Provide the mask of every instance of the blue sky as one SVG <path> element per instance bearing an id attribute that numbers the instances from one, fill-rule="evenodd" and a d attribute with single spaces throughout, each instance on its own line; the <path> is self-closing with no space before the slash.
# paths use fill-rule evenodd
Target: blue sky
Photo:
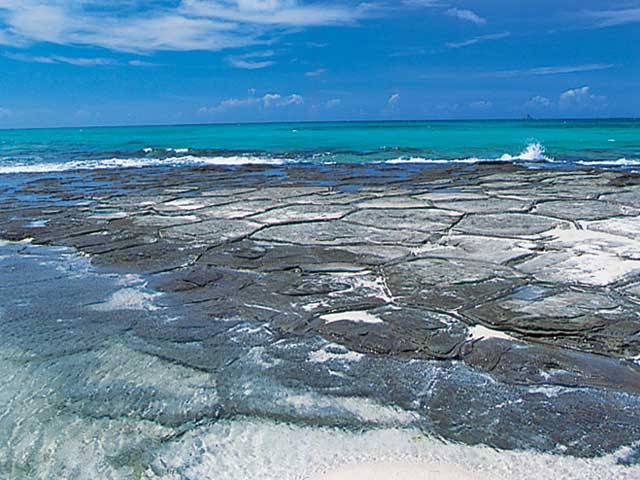
<path id="1" fill-rule="evenodd" d="M 327 0 L 0 0 L 0 127 L 259 121 L 476 118 L 565 117 L 640 116 L 640 1 L 550 0 L 375 0 L 361 1 Z"/>

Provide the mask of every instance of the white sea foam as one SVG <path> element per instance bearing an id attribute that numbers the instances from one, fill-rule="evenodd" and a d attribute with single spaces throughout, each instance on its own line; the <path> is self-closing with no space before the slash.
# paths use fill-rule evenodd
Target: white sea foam
<path id="1" fill-rule="evenodd" d="M 508 162 L 520 161 L 535 162 L 542 161 L 551 162 L 555 160 L 551 157 L 545 155 L 545 149 L 543 145 L 539 143 L 531 143 L 519 154 L 514 156 L 506 153 L 497 158 L 485 158 L 473 157 L 457 159 L 435 159 L 419 157 L 399 158 L 386 161 L 387 164 L 421 163 L 434 164 L 470 164 L 486 162 L 493 162 L 497 161 Z"/>
<path id="2" fill-rule="evenodd" d="M 468 341 L 481 341 L 493 339 L 508 340 L 517 342 L 518 340 L 510 335 L 498 330 L 493 329 L 480 325 L 475 325 L 469 329 L 468 337 Z"/>
<path id="3" fill-rule="evenodd" d="M 640 159 L 633 159 L 621 158 L 616 160 L 609 160 L 587 161 L 580 161 L 576 163 L 587 166 L 635 166 L 640 165 Z"/>
<path id="4" fill-rule="evenodd" d="M 523 451 L 501 451 L 482 446 L 468 446 L 444 442 L 425 436 L 420 430 L 409 428 L 383 428 L 362 432 L 352 432 L 329 428 L 313 428 L 247 420 L 234 422 L 223 421 L 191 431 L 165 447 L 150 469 L 148 478 L 155 480 L 174 480 L 180 478 L 196 478 L 204 480 L 248 479 L 275 480 L 443 480 L 530 480 L 544 478 L 571 480 L 633 479 L 640 473 L 640 467 L 616 465 L 616 461 L 625 451 L 598 458 L 585 459 Z M 559 444 L 558 451 L 567 448 Z"/>
<path id="5" fill-rule="evenodd" d="M 321 315 L 320 319 L 324 320 L 326 324 L 333 323 L 341 321 L 345 321 L 357 323 L 368 323 L 372 324 L 379 323 L 384 323 L 382 319 L 366 311 L 348 311 L 332 314 Z"/>
<path id="6" fill-rule="evenodd" d="M 20 163 L 0 166 L 0 174 L 25 173 L 49 173 L 86 170 L 127 168 L 138 168 L 160 166 L 229 166 L 252 165 L 282 165 L 286 160 L 254 156 L 204 157 L 189 155 L 164 158 L 115 158 L 96 160 L 75 161 L 60 163 L 38 163 L 32 164 Z"/>
<path id="7" fill-rule="evenodd" d="M 343 346 L 337 344 L 329 343 L 320 349 L 311 352 L 308 356 L 308 361 L 312 363 L 324 363 L 333 361 L 354 362 L 360 361 L 364 356 L 364 355 L 350 350 Z"/>
<path id="8" fill-rule="evenodd" d="M 531 143 L 518 155 L 514 157 L 508 154 L 504 154 L 500 159 L 506 161 L 520 160 L 527 161 L 553 161 L 552 158 L 545 155 L 545 148 L 542 144 L 538 143 Z"/>
<path id="9" fill-rule="evenodd" d="M 93 310 L 102 311 L 131 310 L 139 310 L 154 311 L 159 309 L 154 303 L 154 299 L 161 295 L 160 294 L 147 292 L 139 288 L 124 288 L 113 293 L 107 301 L 92 306 Z"/>
<path id="10" fill-rule="evenodd" d="M 415 163 L 417 164 L 421 163 L 430 164 L 440 164 L 463 163 L 478 163 L 484 161 L 489 161 L 489 159 L 472 158 L 462 159 L 432 159 L 420 157 L 412 157 L 406 158 L 402 157 L 400 158 L 388 160 L 384 163 L 391 164 L 411 164 Z"/>

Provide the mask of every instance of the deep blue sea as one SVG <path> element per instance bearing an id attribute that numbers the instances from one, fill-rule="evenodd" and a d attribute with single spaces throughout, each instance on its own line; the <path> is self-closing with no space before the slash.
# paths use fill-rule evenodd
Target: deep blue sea
<path id="1" fill-rule="evenodd" d="M 221 165 L 310 163 L 315 164 L 352 163 L 424 164 L 473 163 L 490 161 L 511 162 L 537 168 L 547 166 L 558 168 L 591 167 L 616 168 L 640 168 L 640 120 L 476 121 L 306 123 L 209 125 L 0 130 L 0 174 L 39 172 L 58 172 L 104 168 L 141 168 L 147 166 Z"/>

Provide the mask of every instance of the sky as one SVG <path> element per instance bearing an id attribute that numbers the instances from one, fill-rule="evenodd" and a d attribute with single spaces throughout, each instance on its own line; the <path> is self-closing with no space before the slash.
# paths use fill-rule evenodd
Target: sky
<path id="1" fill-rule="evenodd" d="M 0 0 L 0 128 L 61 126 L 289 121 L 520 118 L 640 117 L 640 1 L 552 0 L 137 0 Z"/>

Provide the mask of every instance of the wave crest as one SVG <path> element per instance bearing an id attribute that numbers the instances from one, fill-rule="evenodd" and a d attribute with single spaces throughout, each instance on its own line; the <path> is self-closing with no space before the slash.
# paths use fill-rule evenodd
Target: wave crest
<path id="1" fill-rule="evenodd" d="M 545 147 L 539 142 L 529 144 L 520 154 L 514 156 L 506 153 L 496 158 L 485 158 L 473 157 L 457 159 L 432 159 L 420 157 L 398 158 L 386 161 L 385 163 L 390 164 L 418 163 L 437 164 L 470 164 L 488 162 L 513 162 L 517 161 L 536 162 L 553 162 L 554 158 L 545 155 Z"/>
<path id="2" fill-rule="evenodd" d="M 607 160 L 585 161 L 580 161 L 576 163 L 587 166 L 618 166 L 622 167 L 627 166 L 636 166 L 640 165 L 640 159 L 633 159 L 622 158 L 615 160 Z"/>
<path id="3" fill-rule="evenodd" d="M 21 173 L 50 173 L 70 171 L 128 168 L 138 168 L 160 166 L 230 166 L 253 165 L 282 165 L 285 161 L 281 159 L 250 156 L 212 157 L 190 156 L 158 158 L 114 158 L 98 160 L 75 161 L 60 163 L 40 163 L 30 164 L 22 163 L 0 166 L 0 174 Z"/>
<path id="4" fill-rule="evenodd" d="M 553 161 L 553 158 L 549 157 L 545 155 L 545 147 L 539 142 L 529 144 L 518 156 L 513 156 L 509 154 L 505 154 L 500 157 L 500 160 L 505 161 L 512 161 L 516 160 L 529 161 Z"/>

